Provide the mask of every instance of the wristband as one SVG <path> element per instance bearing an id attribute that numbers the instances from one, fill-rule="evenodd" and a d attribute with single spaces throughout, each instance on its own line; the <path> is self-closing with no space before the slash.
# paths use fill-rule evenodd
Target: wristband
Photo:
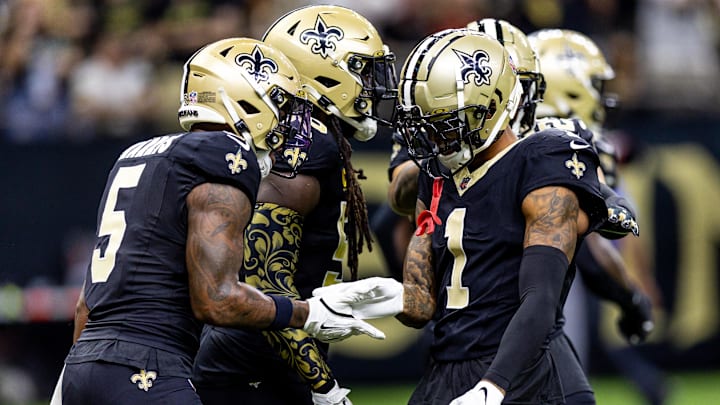
<path id="1" fill-rule="evenodd" d="M 266 330 L 279 330 L 287 328 L 289 326 L 293 310 L 292 300 L 287 297 L 276 295 L 269 295 L 270 299 L 271 297 L 275 303 L 276 311 L 275 316 L 272 322 Z"/>

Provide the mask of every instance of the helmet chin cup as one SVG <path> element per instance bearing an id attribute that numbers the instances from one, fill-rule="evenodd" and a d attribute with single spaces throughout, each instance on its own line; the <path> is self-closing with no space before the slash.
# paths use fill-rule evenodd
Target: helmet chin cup
<path id="1" fill-rule="evenodd" d="M 359 141 L 364 142 L 368 141 L 373 138 L 376 134 L 377 130 L 377 121 L 373 119 L 369 118 L 365 118 L 361 121 L 357 121 L 353 120 L 357 125 L 353 125 L 356 130 L 353 135 L 354 138 Z"/>
<path id="2" fill-rule="evenodd" d="M 445 155 L 441 154 L 437 157 L 439 162 L 453 173 L 453 174 L 465 166 L 472 160 L 473 154 L 469 147 L 467 145 L 463 145 L 459 151 L 449 154 Z"/>
<path id="3" fill-rule="evenodd" d="M 273 164 L 272 159 L 270 155 L 270 151 L 262 150 L 257 150 L 256 153 L 258 163 L 261 174 L 261 178 L 265 178 L 270 174 Z"/>

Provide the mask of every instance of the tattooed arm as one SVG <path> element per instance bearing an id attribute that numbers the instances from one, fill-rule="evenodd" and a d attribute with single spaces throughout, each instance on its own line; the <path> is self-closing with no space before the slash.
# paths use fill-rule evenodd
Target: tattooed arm
<path id="1" fill-rule="evenodd" d="M 522 204 L 522 210 L 526 220 L 526 226 L 524 244 L 525 248 L 534 245 L 541 245 L 553 247 L 562 251 L 567 257 L 568 261 L 572 260 L 578 236 L 583 234 L 587 230 L 589 222 L 587 215 L 580 210 L 578 199 L 574 192 L 566 188 L 553 186 L 537 189 L 527 195 Z"/>
<path id="2" fill-rule="evenodd" d="M 243 262 L 244 232 L 250 218 L 251 204 L 246 195 L 240 190 L 228 185 L 205 183 L 194 188 L 187 197 L 188 213 L 188 230 L 186 260 L 189 275 L 190 295 L 191 303 L 195 316 L 203 322 L 220 326 L 267 328 L 275 318 L 275 305 L 272 299 L 249 285 L 240 283 L 238 274 Z M 308 315 L 307 303 L 299 301 L 292 301 L 293 309 L 290 326 L 302 328 Z"/>
<path id="3" fill-rule="evenodd" d="M 388 200 L 389 204 L 394 211 L 401 215 L 412 216 L 414 212 L 418 191 L 418 186 L 417 182 L 420 169 L 414 162 L 410 160 L 403 163 L 393 169 L 391 182 L 388 191 Z"/>
<path id="4" fill-rule="evenodd" d="M 408 326 L 420 329 L 432 319 L 436 306 L 436 287 L 434 281 L 432 247 L 431 235 L 425 234 L 418 236 L 413 234 L 409 244 L 405 259 L 403 274 L 403 285 L 404 289 L 403 304 L 403 312 L 395 316 L 399 321 Z M 416 216 L 426 209 L 425 204 L 418 199 L 416 210 Z"/>
<path id="5" fill-rule="evenodd" d="M 483 379 L 506 391 L 513 380 L 539 352 L 542 344 L 553 327 L 566 273 L 573 256 L 578 236 L 586 230 L 588 222 L 585 213 L 580 210 L 577 196 L 569 189 L 562 187 L 545 187 L 533 191 L 526 196 L 522 204 L 522 211 L 525 217 L 524 251 L 519 270 L 519 290 L 520 304 L 504 333 L 499 346 L 497 354 Z"/>

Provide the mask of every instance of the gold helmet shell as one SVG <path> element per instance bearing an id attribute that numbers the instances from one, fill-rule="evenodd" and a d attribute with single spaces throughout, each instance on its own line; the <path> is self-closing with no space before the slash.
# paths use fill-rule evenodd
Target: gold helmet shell
<path id="1" fill-rule="evenodd" d="M 181 98 L 178 116 L 181 127 L 188 131 L 198 123 L 227 124 L 236 134 L 245 137 L 245 132 L 250 134 L 254 148 L 261 150 L 271 150 L 282 146 L 287 135 L 275 131 L 282 119 L 290 114 L 289 109 L 293 102 L 304 99 L 299 73 L 286 56 L 266 43 L 251 38 L 230 38 L 213 42 L 200 49 L 185 62 L 180 92 Z"/>
<path id="2" fill-rule="evenodd" d="M 469 163 L 474 154 L 487 148 L 508 125 L 519 104 L 522 89 L 508 50 L 492 37 L 480 32 L 464 29 L 441 31 L 422 40 L 412 51 L 405 62 L 400 75 L 398 121 L 407 136 L 414 139 L 408 139 L 409 152 L 417 157 L 427 154 L 438 156 L 442 163 L 452 170 L 456 170 Z M 451 165 L 445 164 L 443 157 L 456 152 L 460 154 Z M 423 144 L 436 145 L 434 153 L 432 147 L 425 151 L 421 151 Z M 430 141 L 416 138 L 428 136 Z"/>
<path id="3" fill-rule="evenodd" d="M 605 82 L 614 78 L 615 74 L 602 52 L 593 40 L 580 32 L 564 29 L 543 29 L 530 34 L 528 38 L 539 56 L 541 70 L 547 82 L 547 86 L 542 103 L 538 106 L 537 117 L 579 118 L 587 124 L 592 131 L 599 131 L 605 120 L 605 108 L 608 100 L 604 98 L 603 89 Z"/>
<path id="4" fill-rule="evenodd" d="M 523 88 L 523 101 L 516 115 L 511 120 L 514 131 L 520 135 L 526 134 L 533 128 L 537 104 L 542 100 L 546 84 L 541 70 L 539 58 L 530 43 L 525 33 L 515 26 L 506 21 L 492 18 L 486 18 L 468 23 L 466 27 L 471 30 L 482 32 L 498 40 L 508 51 L 516 67 L 519 78 Z"/>
<path id="5" fill-rule="evenodd" d="M 264 34 L 263 40 L 280 50 L 292 61 L 300 72 L 304 83 L 320 94 L 310 94 L 316 105 L 326 110 L 337 109 L 329 112 L 344 118 L 362 119 L 368 117 L 379 120 L 377 109 L 380 100 L 395 100 L 397 94 L 394 64 L 395 56 L 383 42 L 377 30 L 366 18 L 354 11 L 344 7 L 328 5 L 316 5 L 295 9 L 276 20 Z"/>

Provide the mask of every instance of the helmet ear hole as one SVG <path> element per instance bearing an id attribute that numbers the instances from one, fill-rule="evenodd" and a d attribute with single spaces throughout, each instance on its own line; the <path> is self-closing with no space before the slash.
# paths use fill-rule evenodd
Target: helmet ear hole
<path id="1" fill-rule="evenodd" d="M 249 115 L 256 114 L 260 113 L 260 110 L 248 102 L 244 100 L 243 100 L 236 101 L 240 107 L 245 113 Z"/>
<path id="2" fill-rule="evenodd" d="M 319 76 L 315 77 L 315 79 L 318 83 L 322 84 L 325 88 L 329 89 L 337 86 L 341 83 L 340 82 L 331 78 L 323 76 Z"/>

